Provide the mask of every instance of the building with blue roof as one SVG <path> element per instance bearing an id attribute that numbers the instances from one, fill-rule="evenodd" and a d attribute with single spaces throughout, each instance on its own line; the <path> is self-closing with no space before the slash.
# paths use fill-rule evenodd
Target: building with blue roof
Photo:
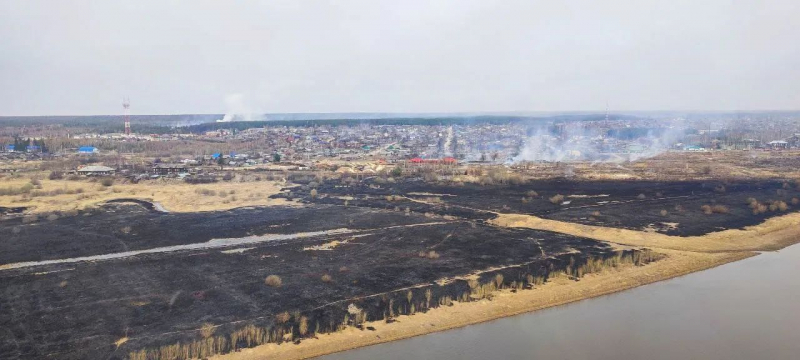
<path id="1" fill-rule="evenodd" d="M 93 154 L 98 152 L 98 150 L 96 147 L 90 146 L 81 146 L 78 151 L 79 154 Z"/>

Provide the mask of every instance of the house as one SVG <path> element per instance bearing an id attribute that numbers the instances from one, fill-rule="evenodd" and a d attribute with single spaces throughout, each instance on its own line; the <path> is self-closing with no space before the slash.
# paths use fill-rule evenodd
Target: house
<path id="1" fill-rule="evenodd" d="M 96 147 L 90 146 L 81 146 L 78 151 L 79 154 L 93 154 L 98 152 L 98 150 Z"/>
<path id="2" fill-rule="evenodd" d="M 113 175 L 115 170 L 109 167 L 96 165 L 91 165 L 89 166 L 85 166 L 77 168 L 77 173 L 81 175 L 90 176 L 100 176 Z"/>
<path id="3" fill-rule="evenodd" d="M 10 152 L 14 152 L 15 150 L 15 145 L 11 144 L 5 146 L 5 151 Z"/>
<path id="4" fill-rule="evenodd" d="M 789 146 L 788 142 L 780 140 L 776 140 L 768 143 L 769 148 L 774 149 L 787 149 Z"/>
<path id="5" fill-rule="evenodd" d="M 183 173 L 187 172 L 187 166 L 184 164 L 169 164 L 162 163 L 153 165 L 153 173 L 159 175 L 165 175 L 172 174 Z"/>

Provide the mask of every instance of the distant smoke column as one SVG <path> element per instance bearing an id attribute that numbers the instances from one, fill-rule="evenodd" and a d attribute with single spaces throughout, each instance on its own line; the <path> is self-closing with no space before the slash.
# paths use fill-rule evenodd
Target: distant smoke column
<path id="1" fill-rule="evenodd" d="M 128 98 L 124 98 L 123 100 L 124 118 L 124 130 L 126 135 L 130 135 L 131 133 L 130 122 L 130 103 Z"/>
<path id="2" fill-rule="evenodd" d="M 446 156 L 454 156 L 456 149 L 455 143 L 453 141 L 454 135 L 452 126 L 450 126 L 447 130 L 445 141 L 443 148 L 445 157 Z"/>

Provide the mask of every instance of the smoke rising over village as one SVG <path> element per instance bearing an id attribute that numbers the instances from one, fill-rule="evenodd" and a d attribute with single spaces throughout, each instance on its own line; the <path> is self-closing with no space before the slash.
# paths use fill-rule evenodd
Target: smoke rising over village
<path id="1" fill-rule="evenodd" d="M 554 130 L 539 126 L 530 130 L 518 155 L 513 158 L 511 162 L 530 161 L 562 162 L 567 161 L 618 162 L 634 161 L 655 156 L 676 146 L 685 134 L 685 129 L 681 128 L 671 127 L 652 129 L 640 129 L 636 131 L 626 131 L 622 129 L 618 131 L 602 132 L 595 129 L 587 129 L 581 126 L 556 126 Z"/>

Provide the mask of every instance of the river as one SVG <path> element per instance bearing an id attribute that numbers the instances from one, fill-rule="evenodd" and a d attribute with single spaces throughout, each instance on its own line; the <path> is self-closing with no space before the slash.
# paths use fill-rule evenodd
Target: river
<path id="1" fill-rule="evenodd" d="M 451 330 L 320 357 L 325 360 L 351 359 L 360 360 L 459 359 L 725 359 L 800 359 L 800 244 L 775 252 L 763 253 L 757 256 L 711 269 L 613 294 L 585 300 L 562 306 Z"/>

